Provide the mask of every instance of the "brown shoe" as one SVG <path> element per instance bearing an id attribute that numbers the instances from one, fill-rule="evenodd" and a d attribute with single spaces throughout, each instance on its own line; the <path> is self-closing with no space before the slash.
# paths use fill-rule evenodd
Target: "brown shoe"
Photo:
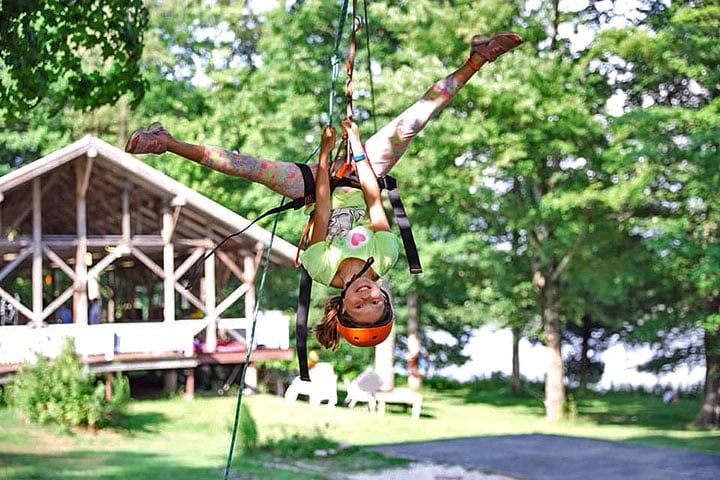
<path id="1" fill-rule="evenodd" d="M 128 140 L 125 146 L 125 151 L 134 154 L 145 154 L 149 153 L 158 154 L 164 154 L 167 150 L 167 141 L 171 136 L 169 132 L 164 128 L 160 122 L 155 122 L 146 130 L 140 129 L 135 131 Z"/>
<path id="2" fill-rule="evenodd" d="M 494 62 L 498 57 L 523 43 L 524 40 L 518 34 L 509 32 L 497 33 L 492 37 L 481 35 L 474 36 L 471 41 L 471 55 L 475 53 L 479 54 L 489 62 Z"/>

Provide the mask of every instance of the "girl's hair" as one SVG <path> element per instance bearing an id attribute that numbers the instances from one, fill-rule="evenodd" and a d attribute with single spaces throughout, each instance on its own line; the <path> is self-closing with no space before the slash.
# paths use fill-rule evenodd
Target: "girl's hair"
<path id="1" fill-rule="evenodd" d="M 346 325 L 351 325 L 355 322 L 349 314 L 343 312 L 343 300 L 341 296 L 337 295 L 327 299 L 324 309 L 324 315 L 320 322 L 313 328 L 316 338 L 321 345 L 326 348 L 335 351 L 339 348 L 340 342 L 342 336 L 338 328 L 338 322 L 342 321 Z M 384 311 L 381 319 L 377 323 L 382 324 L 386 321 L 388 314 L 392 315 L 392 306 L 387 293 L 383 291 L 384 305 Z"/>

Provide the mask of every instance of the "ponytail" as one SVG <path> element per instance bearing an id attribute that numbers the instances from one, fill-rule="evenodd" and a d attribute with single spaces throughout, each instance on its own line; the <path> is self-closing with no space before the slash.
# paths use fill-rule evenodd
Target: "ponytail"
<path id="1" fill-rule="evenodd" d="M 313 328 L 316 338 L 323 347 L 336 351 L 340 344 L 340 333 L 338 327 L 339 317 L 342 312 L 342 307 L 343 301 L 340 295 L 328 298 L 326 302 L 324 310 L 324 315 L 320 322 Z"/>

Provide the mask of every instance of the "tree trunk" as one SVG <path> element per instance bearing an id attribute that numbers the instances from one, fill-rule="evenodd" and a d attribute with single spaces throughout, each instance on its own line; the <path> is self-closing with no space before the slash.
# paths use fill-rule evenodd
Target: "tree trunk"
<path id="1" fill-rule="evenodd" d="M 374 370 L 382 380 L 381 391 L 392 391 L 394 388 L 394 354 L 396 333 L 396 329 L 394 326 L 391 332 L 387 339 L 375 347 L 375 353 Z M 392 295 L 391 291 L 387 289 L 387 285 L 382 286 Z"/>
<path id="2" fill-rule="evenodd" d="M 517 326 L 512 326 L 512 333 L 513 337 L 512 342 L 512 367 L 511 388 L 515 393 L 522 391 L 522 387 L 520 375 L 519 345 L 522 329 Z"/>
<path id="3" fill-rule="evenodd" d="M 418 292 L 414 290 L 408 293 L 408 337 L 407 341 L 408 353 L 408 386 L 414 390 L 420 390 L 422 386 L 422 374 L 419 369 L 421 351 L 420 330 L 420 313 Z"/>
<path id="4" fill-rule="evenodd" d="M 375 347 L 375 371 L 381 379 L 382 383 L 380 390 L 384 391 L 390 391 L 394 390 L 394 353 L 396 330 L 394 327 L 386 340 Z"/>
<path id="5" fill-rule="evenodd" d="M 543 331 L 550 358 L 545 381 L 545 396 L 546 418 L 550 423 L 563 419 L 566 396 L 564 381 L 564 368 L 561 350 L 561 335 L 560 312 L 559 286 L 556 280 L 548 280 L 541 291 L 542 301 Z"/>
<path id="6" fill-rule="evenodd" d="M 708 429 L 713 429 L 720 428 L 720 332 L 716 331 L 714 332 L 705 330 L 705 342 L 706 374 L 702 406 L 698 418 L 698 423 L 701 428 Z"/>
<path id="7" fill-rule="evenodd" d="M 582 339 L 581 354 L 579 370 L 579 386 L 580 390 L 584 390 L 587 388 L 588 378 L 588 373 L 590 365 L 589 356 L 591 329 L 590 315 L 585 314 L 582 319 L 582 325 L 581 329 L 582 335 Z"/>

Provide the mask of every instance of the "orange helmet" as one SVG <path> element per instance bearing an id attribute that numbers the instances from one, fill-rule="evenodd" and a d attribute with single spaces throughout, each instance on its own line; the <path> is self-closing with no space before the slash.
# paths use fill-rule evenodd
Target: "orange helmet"
<path id="1" fill-rule="evenodd" d="M 338 330 L 345 339 L 353 345 L 360 347 L 370 347 L 375 346 L 383 342 L 389 335 L 394 324 L 394 314 L 387 292 L 381 290 L 385 300 L 385 316 L 379 323 L 369 327 L 361 327 L 348 325 L 342 315 L 338 317 Z"/>

